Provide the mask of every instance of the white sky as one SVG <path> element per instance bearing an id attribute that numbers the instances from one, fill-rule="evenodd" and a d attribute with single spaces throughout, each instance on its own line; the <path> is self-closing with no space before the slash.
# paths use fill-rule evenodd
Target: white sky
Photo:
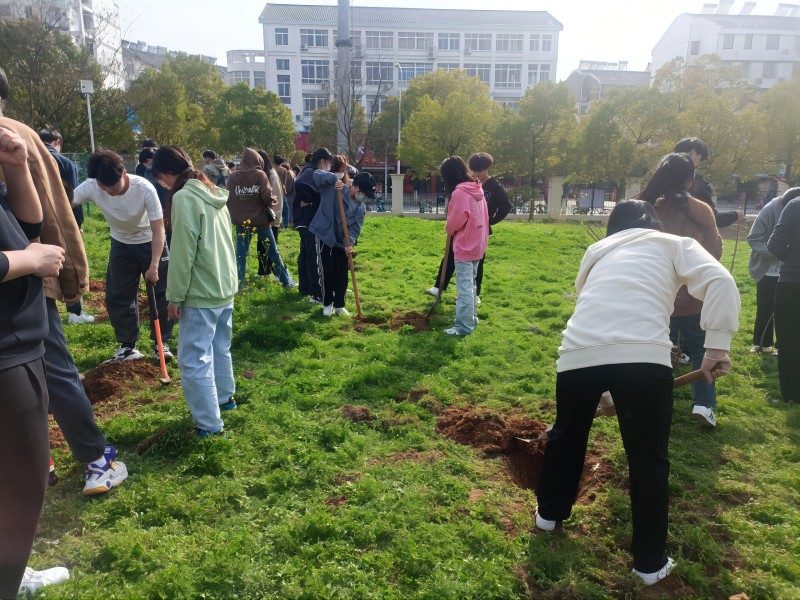
<path id="1" fill-rule="evenodd" d="M 539 10 L 547 11 L 563 24 L 558 51 L 558 80 L 564 80 L 582 59 L 616 62 L 622 60 L 629 61 L 629 70 L 644 70 L 650 60 L 650 52 L 673 19 L 684 12 L 697 13 L 701 11 L 704 0 L 533 0 L 436 0 L 352 0 L 352 6 L 380 6 L 434 8 L 486 9 Z M 123 39 L 142 40 L 153 46 L 158 45 L 174 50 L 216 56 L 218 65 L 226 65 L 226 51 L 234 49 L 263 49 L 263 31 L 257 19 L 266 4 L 265 0 L 234 0 L 227 2 L 216 0 L 117 0 L 120 10 Z M 779 2 L 759 0 L 753 14 L 773 15 Z M 280 0 L 285 4 L 336 4 L 335 0 Z M 736 0 L 731 13 L 738 13 L 744 0 Z"/>

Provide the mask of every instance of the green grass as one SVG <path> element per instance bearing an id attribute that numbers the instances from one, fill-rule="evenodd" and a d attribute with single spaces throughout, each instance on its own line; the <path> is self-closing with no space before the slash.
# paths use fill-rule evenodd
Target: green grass
<path id="1" fill-rule="evenodd" d="M 474 335 L 458 340 L 440 333 L 454 318 L 453 286 L 439 310 L 431 333 L 377 326 L 358 333 L 349 318 L 322 319 L 320 311 L 275 284 L 258 281 L 236 300 L 233 349 L 240 409 L 224 416 L 230 440 L 197 441 L 191 434 L 192 423 L 178 387 L 129 392 L 131 399 L 162 399 L 101 422 L 132 474 L 125 484 L 103 498 L 81 497 L 82 470 L 64 450 L 55 454 L 61 482 L 49 491 L 31 565 L 66 564 L 73 572 L 69 583 L 44 589 L 45 598 L 508 598 L 541 597 L 564 598 L 637 597 L 643 593 L 630 576 L 630 514 L 627 493 L 616 483 L 600 488 L 595 502 L 579 506 L 561 534 L 533 535 L 534 495 L 503 476 L 503 463 L 434 433 L 437 407 L 473 403 L 499 411 L 519 406 L 531 417 L 554 421 L 555 359 L 561 333 L 574 305 L 573 280 L 588 238 L 577 225 L 500 223 L 490 241 L 479 326 Z M 734 373 L 719 382 L 719 429 L 708 432 L 690 420 L 690 390 L 677 391 L 672 436 L 670 555 L 679 560 L 672 586 L 655 594 L 723 598 L 744 591 L 752 598 L 800 598 L 800 409 L 766 401 L 778 393 L 775 358 L 748 354 L 756 293 L 746 273 L 746 246 L 739 248 L 736 273 L 742 295 L 741 330 L 734 339 Z M 443 223 L 412 219 L 368 218 L 358 250 L 359 287 L 366 315 L 390 317 L 393 311 L 427 310 L 432 299 L 421 292 L 432 284 L 444 242 Z M 92 368 L 116 347 L 109 323 L 64 328 L 80 369 Z M 598 419 L 592 431 L 621 481 L 627 472 L 615 419 Z M 85 235 L 93 276 L 103 278 L 108 242 L 106 226 L 92 213 Z M 368 406 L 378 418 L 368 424 L 343 420 L 339 407 L 345 403 Z M 288 264 L 296 265 L 297 234 L 281 234 L 280 245 Z M 135 453 L 136 444 L 162 428 L 167 432 L 146 454 Z M 417 404 L 394 399 L 413 389 L 428 390 Z M 726 242 L 725 265 L 729 265 L 733 242 Z M 470 501 L 471 490 L 484 490 L 486 496 Z"/>

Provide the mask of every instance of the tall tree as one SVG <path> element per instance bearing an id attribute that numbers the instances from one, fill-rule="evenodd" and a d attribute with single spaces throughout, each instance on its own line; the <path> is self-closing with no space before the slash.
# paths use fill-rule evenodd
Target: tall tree
<path id="1" fill-rule="evenodd" d="M 800 185 L 800 176 L 798 172 L 798 161 L 800 161 L 800 110 L 798 110 L 798 102 L 800 98 L 800 79 L 795 78 L 789 81 L 779 83 L 766 92 L 761 99 L 760 106 L 761 120 L 769 137 L 765 147 L 764 157 L 768 170 L 776 170 L 781 168 L 785 169 L 785 180 L 791 185 Z"/>
<path id="2" fill-rule="evenodd" d="M 217 113 L 220 130 L 220 148 L 223 152 L 240 153 L 245 147 L 262 148 L 271 153 L 287 153 L 293 150 L 296 133 L 290 109 L 280 102 L 279 96 L 272 92 L 265 92 L 262 88 L 250 89 L 244 82 L 225 89 L 221 97 Z"/>

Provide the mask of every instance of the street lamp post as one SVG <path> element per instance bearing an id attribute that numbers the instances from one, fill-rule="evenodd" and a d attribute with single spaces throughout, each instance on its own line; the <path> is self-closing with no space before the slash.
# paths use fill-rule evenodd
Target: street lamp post
<path id="1" fill-rule="evenodd" d="M 80 85 L 81 93 L 85 94 L 87 103 L 88 118 L 90 133 L 91 149 L 93 154 L 95 150 L 95 145 L 93 129 L 93 125 L 91 107 L 91 95 L 93 92 L 93 82 L 90 80 L 81 80 Z"/>
<path id="2" fill-rule="evenodd" d="M 402 71 L 399 63 L 395 63 L 395 67 L 397 68 L 398 76 L 399 103 L 398 110 L 398 127 L 397 142 L 398 146 L 397 155 L 398 153 L 397 162 L 397 172 L 398 176 L 401 173 L 401 169 L 399 155 L 399 147 L 401 140 L 402 111 L 402 98 L 401 75 Z"/>

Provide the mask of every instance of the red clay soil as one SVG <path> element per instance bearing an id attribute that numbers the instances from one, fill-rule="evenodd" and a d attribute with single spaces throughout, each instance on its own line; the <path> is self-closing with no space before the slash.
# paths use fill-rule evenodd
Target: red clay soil
<path id="1" fill-rule="evenodd" d="M 344 417 L 345 418 L 354 422 L 365 422 L 374 420 L 375 419 L 368 407 L 358 406 L 354 406 L 346 404 L 341 407 L 341 411 Z"/>
<path id="2" fill-rule="evenodd" d="M 414 332 L 430 331 L 430 327 L 425 314 L 415 311 L 405 313 L 395 312 L 390 323 L 391 330 L 397 330 L 407 325 L 411 326 Z"/>
<path id="3" fill-rule="evenodd" d="M 145 384 L 156 385 L 160 374 L 159 366 L 145 360 L 135 360 L 133 361 L 103 363 L 85 373 L 83 385 L 89 399 L 93 405 L 115 399 L 123 395 L 125 391 L 129 390 L 132 382 L 138 378 Z"/>
<path id="4" fill-rule="evenodd" d="M 84 296 L 83 300 L 83 304 L 88 313 L 95 317 L 95 322 L 101 322 L 108 319 L 108 314 L 105 303 L 105 282 L 97 280 L 90 280 L 89 287 L 89 293 Z M 147 294 L 142 294 L 138 296 L 138 302 L 139 318 L 141 322 L 149 321 L 149 304 Z"/>

